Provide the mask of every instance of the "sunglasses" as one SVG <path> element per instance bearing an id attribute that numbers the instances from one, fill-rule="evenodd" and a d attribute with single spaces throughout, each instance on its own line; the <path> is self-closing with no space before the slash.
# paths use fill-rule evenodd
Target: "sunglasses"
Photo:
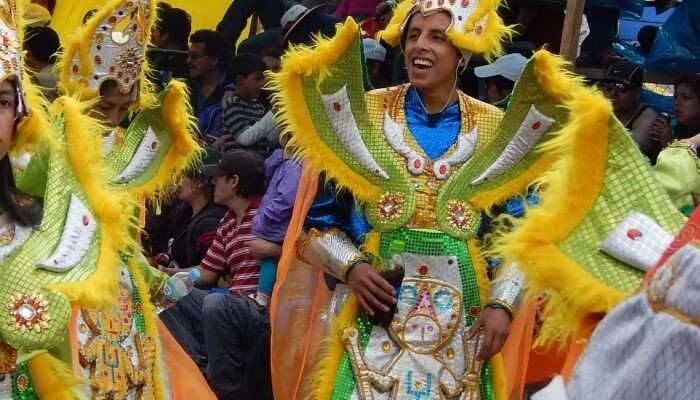
<path id="1" fill-rule="evenodd" d="M 599 86 L 602 90 L 606 92 L 610 92 L 617 91 L 621 93 L 625 93 L 629 91 L 632 87 L 628 84 L 617 82 L 602 82 L 598 84 L 600 85 Z"/>

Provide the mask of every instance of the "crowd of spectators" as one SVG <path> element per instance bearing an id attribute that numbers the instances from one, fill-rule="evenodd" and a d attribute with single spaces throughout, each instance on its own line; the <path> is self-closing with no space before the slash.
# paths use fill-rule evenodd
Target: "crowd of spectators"
<path id="1" fill-rule="evenodd" d="M 171 274 L 194 268 L 201 269 L 197 290 L 160 316 L 180 343 L 200 367 L 217 395 L 224 400 L 246 395 L 246 380 L 265 378 L 269 319 L 267 312 L 285 232 L 291 216 L 301 167 L 285 150 L 270 102 L 271 93 L 265 88 L 266 74 L 279 71 L 284 50 L 291 44 L 310 44 L 315 34 L 332 35 L 337 23 L 348 17 L 360 20 L 365 36 L 362 42 L 369 84 L 374 89 L 405 82 L 399 51 L 375 39 L 373 35 L 387 26 L 395 1 L 389 0 L 292 1 L 288 0 L 235 0 L 214 30 L 191 31 L 191 18 L 185 10 L 160 3 L 149 56 L 153 81 L 163 88 L 172 78 L 187 81 L 201 143 L 207 147 L 203 168 L 189 171 L 182 179 L 177 193 L 162 210 L 149 212 L 146 233 L 151 257 L 157 267 Z M 672 141 L 682 139 L 695 148 L 700 145 L 700 75 L 677 78 L 672 110 L 663 110 L 645 102 L 645 74 L 642 68 L 617 57 L 603 62 L 604 76 L 594 82 L 613 104 L 614 113 L 652 165 L 662 149 Z M 469 94 L 504 109 L 533 49 L 545 43 L 536 40 L 528 45 L 509 44 L 509 53 L 489 63 L 475 57 L 472 63 L 479 66 L 463 70 L 460 87 Z M 29 27 L 24 44 L 27 52 L 27 65 L 49 100 L 56 97 L 55 53 L 61 49 L 57 33 L 47 26 Z M 123 95 L 106 83 L 95 109 L 106 117 L 112 127 L 126 120 L 132 94 Z M 516 18 L 531 29 L 520 38 L 538 37 L 537 26 L 532 24 L 534 9 L 525 9 Z M 258 18 L 262 31 L 238 43 L 250 15 Z M 649 51 L 657 30 L 643 28 L 639 35 L 640 52 Z M 271 394 L 261 393 L 258 381 L 256 398 L 271 398 Z M 591 55 L 584 51 L 581 56 L 584 61 Z"/>

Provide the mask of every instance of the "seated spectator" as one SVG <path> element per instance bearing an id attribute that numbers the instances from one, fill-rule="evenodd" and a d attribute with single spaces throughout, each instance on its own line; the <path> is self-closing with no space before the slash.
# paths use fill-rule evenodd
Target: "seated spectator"
<path id="1" fill-rule="evenodd" d="M 191 45 L 188 54 L 187 59 L 190 87 L 190 103 L 194 111 L 200 133 L 207 142 L 212 142 L 222 135 L 222 112 L 221 107 L 225 86 L 229 83 L 226 75 L 231 57 L 231 47 L 220 33 L 209 30 L 201 30 L 191 34 L 190 41 Z"/>
<path id="2" fill-rule="evenodd" d="M 28 28 L 25 35 L 24 44 L 24 48 L 26 51 L 26 63 L 32 77 L 41 88 L 43 94 L 49 101 L 53 101 L 57 96 L 57 76 L 54 70 L 56 60 L 55 55 L 60 47 L 60 43 L 58 35 L 53 29 L 47 26 L 37 26 Z"/>
<path id="3" fill-rule="evenodd" d="M 664 149 L 659 155 L 654 168 L 655 176 L 667 192 L 681 212 L 688 215 L 694 210 L 700 200 L 700 161 L 697 156 L 697 151 L 700 146 L 700 74 L 693 77 L 681 78 L 675 85 L 674 108 L 678 124 L 676 128 L 676 137 L 680 139 Z M 653 138 L 663 141 L 672 136 L 670 125 L 667 117 L 661 115 L 655 122 L 651 129 Z"/>
<path id="4" fill-rule="evenodd" d="M 202 168 L 194 168 L 186 173 L 180 182 L 177 198 L 191 209 L 190 218 L 180 224 L 175 230 L 174 235 L 170 238 L 167 253 L 156 256 L 156 261 L 162 266 L 170 268 L 167 272 L 172 274 L 200 264 L 216 235 L 217 228 L 226 211 L 226 207 L 213 203 L 213 184 L 209 178 L 204 177 Z M 204 161 L 204 165 L 215 165 L 221 157 L 220 153 L 208 148 Z"/>
<path id="5" fill-rule="evenodd" d="M 382 65 L 385 61 L 387 53 L 386 49 L 376 40 L 371 38 L 363 38 L 363 48 L 367 70 L 369 79 L 374 89 L 375 88 L 387 87 L 386 83 L 381 75 L 381 71 Z"/>
<path id="6" fill-rule="evenodd" d="M 273 287 L 276 279 L 277 263 L 281 252 L 281 248 L 292 214 L 296 197 L 299 179 L 301 174 L 301 166 L 299 162 L 290 158 L 283 148 L 277 148 L 265 162 L 265 174 L 268 185 L 257 214 L 253 221 L 253 233 L 257 239 L 251 242 L 251 253 L 261 260 L 261 268 L 259 284 L 255 300 L 262 306 L 268 306 Z M 282 140 L 283 147 L 287 140 Z"/>
<path id="7" fill-rule="evenodd" d="M 225 95 L 222 106 L 223 118 L 223 134 L 217 143 L 222 146 L 225 152 L 241 147 L 236 140 L 239 134 L 262 118 L 267 111 L 260 100 L 261 92 L 264 82 L 265 63 L 259 58 L 251 53 L 234 57 L 230 73 L 233 81 L 233 87 L 230 95 Z M 261 142 L 248 146 L 265 158 L 268 152 L 268 144 Z"/>
<path id="8" fill-rule="evenodd" d="M 650 129 L 658 115 L 655 110 L 641 103 L 641 96 L 643 81 L 643 69 L 626 61 L 621 61 L 610 66 L 606 72 L 605 77 L 600 85 L 604 93 L 612 102 L 615 115 L 628 130 L 644 155 L 653 162 L 666 143 L 660 143 L 652 139 Z"/>
<path id="9" fill-rule="evenodd" d="M 188 71 L 187 62 L 188 40 L 191 30 L 191 16 L 185 11 L 178 8 L 164 8 L 159 5 L 158 12 L 158 17 L 153 29 L 152 42 L 156 48 L 151 50 L 149 55 L 151 64 L 153 70 L 158 72 L 158 83 L 161 87 L 165 87 L 172 78 L 186 78 Z"/>
<path id="10" fill-rule="evenodd" d="M 265 189 L 264 180 L 263 161 L 255 154 L 248 151 L 238 150 L 224 155 L 218 165 L 205 167 L 204 176 L 213 177 L 215 185 L 214 201 L 227 207 L 227 211 L 220 223 L 214 240 L 198 268 L 201 274 L 196 284 L 200 286 L 214 285 L 223 273 L 230 273 L 230 293 L 209 293 L 200 289 L 195 289 L 173 307 L 161 313 L 161 318 L 183 348 L 205 371 L 210 385 L 220 399 L 236 399 L 239 392 L 248 351 L 260 333 L 265 331 L 269 325 L 266 315 L 259 313 L 253 302 L 246 300 L 248 295 L 257 292 L 260 264 L 250 253 L 249 242 L 253 240 L 252 224 Z"/>
<path id="11" fill-rule="evenodd" d="M 503 109 L 507 107 L 512 92 L 515 84 L 520 77 L 527 63 L 527 59 L 519 53 L 511 53 L 498 58 L 492 64 L 476 67 L 473 72 L 477 77 L 486 79 L 486 96 L 489 103 Z"/>

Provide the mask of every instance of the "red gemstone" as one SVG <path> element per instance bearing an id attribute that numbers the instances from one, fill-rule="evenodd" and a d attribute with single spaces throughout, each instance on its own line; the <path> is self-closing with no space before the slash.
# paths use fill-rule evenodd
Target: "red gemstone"
<path id="1" fill-rule="evenodd" d="M 158 144 L 158 142 L 154 141 L 153 143 L 152 141 L 151 148 L 153 150 L 155 150 Z"/>
<path id="2" fill-rule="evenodd" d="M 445 175 L 448 171 L 448 167 L 445 165 L 441 165 L 438 172 L 442 175 Z"/>
<path id="3" fill-rule="evenodd" d="M 534 124 L 533 122 L 532 129 L 536 130 L 540 128 L 541 127 L 541 123 L 540 121 L 536 121 Z"/>
<path id="4" fill-rule="evenodd" d="M 73 65 L 72 68 L 73 73 L 78 73 L 79 71 L 79 69 L 78 65 Z"/>
<path id="5" fill-rule="evenodd" d="M 333 108 L 335 112 L 340 112 L 342 108 L 340 103 L 336 102 L 333 103 Z"/>
<path id="6" fill-rule="evenodd" d="M 82 218 L 82 222 L 84 226 L 85 226 L 89 225 L 90 221 L 88 217 L 89 216 L 84 215 Z"/>
<path id="7" fill-rule="evenodd" d="M 98 55 L 99 56 L 95 56 L 95 64 L 97 65 L 101 65 L 102 63 L 101 57 Z"/>
<path id="8" fill-rule="evenodd" d="M 479 316 L 479 309 L 476 307 L 471 307 L 469 312 L 471 316 L 475 317 Z"/>
<path id="9" fill-rule="evenodd" d="M 426 275 L 428 272 L 428 267 L 427 265 L 423 265 L 419 267 L 418 272 L 421 275 Z"/>
<path id="10" fill-rule="evenodd" d="M 479 36 L 483 31 L 483 27 L 481 26 L 477 26 L 476 28 L 476 32 Z"/>
<path id="11" fill-rule="evenodd" d="M 422 164 L 421 160 L 417 159 L 415 160 L 414 161 L 414 168 L 416 169 L 420 169 L 422 165 Z"/>
<path id="12" fill-rule="evenodd" d="M 469 6 L 470 2 L 470 0 L 462 0 L 462 6 L 466 8 L 467 7 Z"/>
<path id="13" fill-rule="evenodd" d="M 643 236 L 643 234 L 638 229 L 632 228 L 627 231 L 627 235 L 630 239 L 635 240 L 636 240 Z"/>
<path id="14" fill-rule="evenodd" d="M 111 24 L 113 24 L 117 22 L 117 17 L 115 16 L 111 16 L 108 21 Z"/>

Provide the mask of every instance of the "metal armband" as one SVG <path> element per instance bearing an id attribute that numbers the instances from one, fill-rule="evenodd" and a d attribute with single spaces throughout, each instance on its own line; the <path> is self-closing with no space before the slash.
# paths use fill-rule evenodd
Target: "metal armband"
<path id="1" fill-rule="evenodd" d="M 351 267 L 366 260 L 365 256 L 357 248 L 346 234 L 337 229 L 332 229 L 322 232 L 312 228 L 304 237 L 300 238 L 297 251 L 300 258 L 313 265 L 325 268 L 331 275 L 344 282 L 346 281 L 346 276 Z"/>
<path id="2" fill-rule="evenodd" d="M 516 262 L 503 266 L 498 269 L 496 278 L 492 281 L 487 304 L 497 304 L 505 308 L 510 312 L 511 316 L 514 316 L 522 302 L 524 294 L 525 277 Z"/>

